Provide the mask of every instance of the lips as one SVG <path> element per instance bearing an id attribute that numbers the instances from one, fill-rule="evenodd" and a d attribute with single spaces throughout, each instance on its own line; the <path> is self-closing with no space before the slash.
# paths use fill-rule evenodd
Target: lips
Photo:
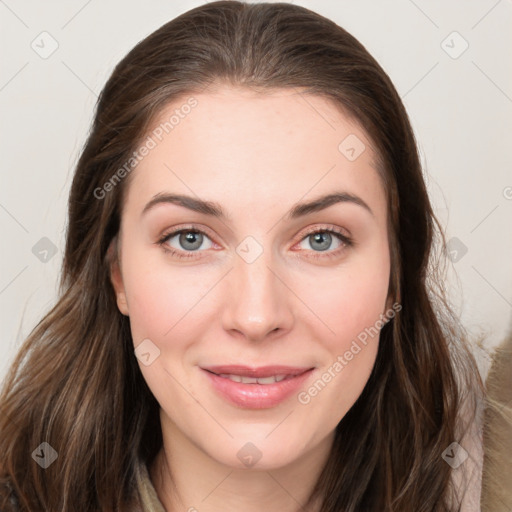
<path id="1" fill-rule="evenodd" d="M 285 400 L 293 393 L 297 391 L 315 369 L 311 367 L 295 367 L 280 365 L 275 365 L 256 368 L 240 365 L 217 365 L 201 368 L 215 390 L 220 396 L 236 406 L 248 409 L 263 409 L 273 407 Z"/>
<path id="2" fill-rule="evenodd" d="M 266 385 L 271 384 L 282 381 L 287 378 L 292 378 L 292 376 L 282 375 L 274 375 L 267 377 L 258 377 L 260 378 L 242 376 L 235 374 L 219 374 L 220 377 L 227 378 L 235 382 L 246 384 L 255 384 Z"/>
<path id="3" fill-rule="evenodd" d="M 312 368 L 310 367 L 295 367 L 280 365 L 275 365 L 260 367 L 257 368 L 239 365 L 218 365 L 205 367 L 203 369 L 219 375 L 235 375 L 243 377 L 263 378 L 281 375 L 289 377 L 299 375 Z"/>

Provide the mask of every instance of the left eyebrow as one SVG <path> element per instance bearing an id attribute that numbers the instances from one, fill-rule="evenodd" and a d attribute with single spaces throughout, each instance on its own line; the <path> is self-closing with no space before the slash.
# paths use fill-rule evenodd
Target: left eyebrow
<path id="1" fill-rule="evenodd" d="M 344 191 L 328 194 L 320 197 L 309 202 L 296 204 L 287 214 L 287 219 L 294 219 L 316 212 L 320 211 L 338 203 L 351 203 L 362 207 L 374 217 L 374 213 L 365 201 L 358 196 Z"/>

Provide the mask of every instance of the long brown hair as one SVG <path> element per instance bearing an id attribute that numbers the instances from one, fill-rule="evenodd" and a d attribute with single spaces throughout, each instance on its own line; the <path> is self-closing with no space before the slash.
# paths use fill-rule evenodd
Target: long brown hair
<path id="1" fill-rule="evenodd" d="M 403 309 L 381 329 L 377 360 L 363 393 L 337 427 L 332 452 L 310 499 L 320 498 L 321 512 L 388 511 L 451 511 L 460 509 L 451 487 L 451 468 L 441 456 L 453 441 L 460 441 L 467 425 L 459 413 L 464 392 L 479 389 L 479 376 L 467 346 L 467 335 L 448 305 L 444 285 L 445 240 L 428 198 L 412 128 L 400 98 L 385 72 L 358 41 L 338 25 L 306 8 L 284 3 L 247 3 L 220 0 L 191 10 L 169 22 L 137 44 L 115 68 L 98 99 L 93 125 L 75 171 L 69 199 L 69 218 L 59 300 L 24 342 L 5 380 L 0 398 L 0 509 L 10 511 L 9 491 L 24 511 L 66 512 L 127 511 L 141 506 L 134 488 L 136 463 L 150 463 L 162 445 L 158 404 L 142 377 L 134 352 L 128 318 L 119 313 L 110 279 L 110 245 L 118 233 L 123 197 L 130 178 L 121 179 L 105 193 L 97 193 L 132 156 L 158 113 L 172 101 L 198 93 L 212 83 L 234 84 L 265 92 L 289 87 L 328 98 L 359 122 L 375 145 L 388 200 L 388 228 L 391 256 L 390 294 Z M 30 454 L 46 441 L 59 456 L 46 470 L 35 463 Z"/>

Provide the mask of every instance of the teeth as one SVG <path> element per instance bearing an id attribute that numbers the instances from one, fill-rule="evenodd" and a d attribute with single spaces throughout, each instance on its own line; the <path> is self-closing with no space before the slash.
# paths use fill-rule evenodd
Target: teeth
<path id="1" fill-rule="evenodd" d="M 276 377 L 277 376 L 269 376 L 271 377 L 262 378 L 258 378 L 257 380 L 258 384 L 272 384 L 277 382 Z"/>
<path id="2" fill-rule="evenodd" d="M 258 378 L 229 374 L 220 374 L 220 377 L 227 378 L 235 382 L 247 384 L 263 384 L 263 385 L 276 383 L 281 381 L 285 379 L 287 375 L 281 375 L 271 376 L 263 378 Z"/>
<path id="3" fill-rule="evenodd" d="M 242 377 L 239 376 L 241 375 L 231 375 L 227 373 L 222 373 L 218 376 L 223 377 L 226 379 L 229 379 L 233 381 L 234 382 L 242 382 Z"/>

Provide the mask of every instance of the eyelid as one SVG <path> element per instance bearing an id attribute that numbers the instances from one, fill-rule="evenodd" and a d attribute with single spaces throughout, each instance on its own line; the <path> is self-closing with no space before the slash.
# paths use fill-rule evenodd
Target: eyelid
<path id="1" fill-rule="evenodd" d="M 177 225 L 163 231 L 162 235 L 158 236 L 160 240 L 172 236 L 179 234 L 181 232 L 198 232 L 209 237 L 213 241 L 215 237 L 209 229 L 205 227 L 193 224 L 184 224 L 182 225 Z"/>
<path id="2" fill-rule="evenodd" d="M 350 233 L 348 230 L 333 225 L 325 224 L 316 224 L 310 227 L 304 229 L 306 230 L 302 232 L 299 241 L 300 241 L 305 237 L 309 235 L 317 232 L 330 231 L 334 232 L 349 240 L 352 238 Z"/>

